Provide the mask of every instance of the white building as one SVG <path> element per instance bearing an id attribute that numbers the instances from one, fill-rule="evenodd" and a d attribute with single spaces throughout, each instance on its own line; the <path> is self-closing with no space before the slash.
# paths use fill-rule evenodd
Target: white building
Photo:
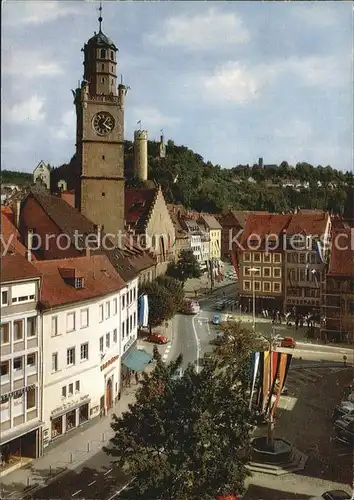
<path id="1" fill-rule="evenodd" d="M 43 422 L 43 439 L 45 447 L 54 439 L 94 417 L 105 413 L 119 398 L 122 384 L 121 379 L 121 362 L 122 352 L 126 355 L 134 348 L 137 337 L 137 277 L 126 285 L 105 255 L 97 255 L 67 259 L 36 262 L 36 267 L 41 271 L 43 278 L 41 298 L 41 325 L 43 333 Z"/>
<path id="2" fill-rule="evenodd" d="M 37 458 L 41 453 L 41 412 L 42 406 L 40 385 L 41 381 L 41 339 L 38 327 L 37 302 L 39 298 L 40 282 L 40 273 L 24 256 L 25 248 L 15 239 L 16 244 L 7 249 L 1 243 L 1 321 L 0 336 L 1 348 L 0 352 L 1 362 L 0 391 L 1 395 L 0 418 L 0 435 L 1 453 L 5 461 L 0 472 L 4 474 L 22 459 L 29 458 Z M 9 235 L 6 220 L 2 213 L 2 230 L 5 242 Z"/>

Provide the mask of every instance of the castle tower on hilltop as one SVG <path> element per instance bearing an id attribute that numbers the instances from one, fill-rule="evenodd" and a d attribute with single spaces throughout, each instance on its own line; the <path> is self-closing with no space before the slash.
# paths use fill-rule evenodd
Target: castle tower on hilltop
<path id="1" fill-rule="evenodd" d="M 104 226 L 105 232 L 116 234 L 118 230 L 124 230 L 124 101 L 128 88 L 124 86 L 122 80 L 117 88 L 117 61 L 118 49 L 112 40 L 107 37 L 102 31 L 102 7 L 100 5 L 99 32 L 89 39 L 82 50 L 84 54 L 84 76 L 80 87 L 73 91 L 77 118 L 76 152 L 78 171 L 78 183 L 75 190 L 75 203 L 77 207 L 86 217 L 97 225 Z"/>
<path id="2" fill-rule="evenodd" d="M 165 158 L 166 156 L 166 148 L 165 144 L 164 139 L 163 129 L 161 129 L 160 141 L 159 146 L 159 154 L 160 158 Z"/>
<path id="3" fill-rule="evenodd" d="M 142 181 L 147 181 L 148 177 L 148 132 L 145 130 L 136 130 L 134 133 L 133 161 L 134 176 Z"/>

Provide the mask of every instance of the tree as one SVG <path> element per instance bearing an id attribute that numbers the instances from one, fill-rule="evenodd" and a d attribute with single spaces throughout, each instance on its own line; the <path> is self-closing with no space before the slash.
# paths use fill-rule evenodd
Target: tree
<path id="1" fill-rule="evenodd" d="M 173 296 L 166 287 L 161 285 L 156 279 L 155 281 L 145 284 L 141 289 L 139 293 L 147 294 L 149 306 L 149 325 L 150 329 L 159 325 L 173 317 L 176 312 L 176 307 Z"/>
<path id="2" fill-rule="evenodd" d="M 214 500 L 219 495 L 228 495 L 243 492 L 245 478 L 249 474 L 245 466 L 249 459 L 250 443 L 250 436 L 252 425 L 244 384 L 233 384 L 229 370 L 218 370 L 216 361 L 206 364 L 199 374 L 190 364 L 181 378 L 172 377 L 182 362 L 181 357 L 174 362 L 165 365 L 155 349 L 156 367 L 150 375 L 144 374 L 136 395 L 136 403 L 130 406 L 130 411 L 125 413 L 119 418 L 114 414 L 111 426 L 115 434 L 111 441 L 111 448 L 105 448 L 105 452 L 116 458 L 120 466 L 127 469 L 135 479 L 136 490 L 133 497 L 137 499 L 142 495 L 163 500 Z"/>
<path id="3" fill-rule="evenodd" d="M 187 279 L 194 278 L 198 278 L 201 276 L 201 272 L 199 264 L 192 250 L 187 249 L 185 250 L 181 250 L 178 260 L 169 264 L 166 274 L 171 277 L 175 278 L 184 283 Z"/>
<path id="4" fill-rule="evenodd" d="M 176 313 L 180 309 L 183 303 L 184 299 L 184 293 L 183 284 L 178 280 L 172 277 L 168 276 L 161 276 L 156 279 L 157 283 L 163 287 L 170 293 L 173 298 Z"/>

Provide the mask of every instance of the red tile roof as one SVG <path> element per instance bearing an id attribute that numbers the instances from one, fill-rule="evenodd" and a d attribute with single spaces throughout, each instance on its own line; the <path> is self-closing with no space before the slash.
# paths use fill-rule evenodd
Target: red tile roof
<path id="1" fill-rule="evenodd" d="M 125 190 L 125 219 L 127 224 L 133 227 L 143 230 L 147 221 L 148 216 L 158 192 L 158 188 L 149 189 L 145 188 L 131 188 Z"/>
<path id="2" fill-rule="evenodd" d="M 245 249 L 248 248 L 252 249 L 253 245 L 249 243 L 251 239 L 256 239 L 262 243 L 264 243 L 265 236 L 274 234 L 280 237 L 282 233 L 288 226 L 291 220 L 292 214 L 285 215 L 275 214 L 257 214 L 252 214 L 247 217 L 244 229 L 241 238 L 241 243 Z M 255 234 L 260 238 L 249 238 Z"/>
<path id="3" fill-rule="evenodd" d="M 17 252 L 13 247 L 9 247 L 5 254 L 4 249 L 2 242 L 0 245 L 1 255 L 1 283 L 7 283 L 12 281 L 16 281 L 27 280 L 33 278 L 38 278 L 41 274 L 37 268 L 23 256 Z"/>
<path id="4" fill-rule="evenodd" d="M 332 234 L 332 245 L 329 265 L 328 276 L 339 277 L 354 277 L 354 248 L 351 248 L 352 245 L 354 229 L 346 228 L 336 230 Z"/>
<path id="5" fill-rule="evenodd" d="M 98 297 L 102 297 L 111 293 L 117 292 L 127 286 L 123 280 L 105 255 L 93 255 L 91 256 L 44 261 L 38 261 L 34 264 L 42 274 L 43 278 L 41 293 L 41 304 L 44 309 L 91 299 Z M 66 283 L 61 275 L 63 269 L 69 269 L 74 269 L 77 274 L 84 279 L 84 288 L 77 289 Z"/>
<path id="6" fill-rule="evenodd" d="M 324 234 L 327 226 L 330 215 L 326 212 L 321 210 L 316 211 L 316 210 L 307 211 L 301 210 L 292 215 L 292 219 L 287 229 L 287 235 L 292 236 L 298 234 L 310 235 L 319 236 Z"/>
<path id="7" fill-rule="evenodd" d="M 24 257 L 27 255 L 27 250 L 21 240 L 21 235 L 8 216 L 10 215 L 9 212 L 4 212 L 6 211 L 1 210 L 1 233 L 4 239 L 7 243 L 11 245 L 16 252 Z M 35 256 L 33 254 L 33 260 L 35 260 Z"/>

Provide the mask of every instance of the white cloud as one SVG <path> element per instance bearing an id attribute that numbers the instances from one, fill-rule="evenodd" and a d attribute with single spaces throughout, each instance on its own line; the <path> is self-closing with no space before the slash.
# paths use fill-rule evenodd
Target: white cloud
<path id="1" fill-rule="evenodd" d="M 69 140 L 74 141 L 76 134 L 76 115 L 74 110 L 67 110 L 62 116 L 60 122 L 60 126 L 52 129 L 53 135 L 58 139 Z"/>
<path id="2" fill-rule="evenodd" d="M 220 50 L 221 46 L 238 44 L 247 42 L 250 36 L 241 19 L 235 13 L 224 13 L 214 8 L 209 8 L 204 14 L 199 13 L 193 16 L 183 15 L 172 17 L 166 20 L 164 25 L 161 30 L 147 36 L 148 41 L 156 45 L 162 46 L 173 45 L 192 51 L 201 50 Z"/>
<path id="3" fill-rule="evenodd" d="M 149 136 L 153 137 L 161 128 L 166 127 L 171 127 L 177 125 L 180 121 L 179 117 L 174 117 L 166 115 L 160 112 L 157 108 L 153 107 L 144 107 L 138 106 L 129 110 L 130 121 L 130 127 L 138 128 L 137 121 L 141 120 L 142 124 L 142 128 L 148 130 Z"/>
<path id="4" fill-rule="evenodd" d="M 257 98 L 258 84 L 253 75 L 244 67 L 242 67 L 239 63 L 229 62 L 217 69 L 211 77 L 203 79 L 202 84 L 208 95 L 212 98 L 241 103 L 245 103 L 256 98 Z"/>
<path id="5" fill-rule="evenodd" d="M 339 20 L 336 13 L 337 7 L 334 9 L 322 4 L 317 3 L 313 4 L 309 2 L 302 3 L 297 3 L 293 8 L 292 12 L 295 18 L 297 18 L 302 22 L 308 24 L 312 26 L 317 26 L 323 28 L 329 27 L 333 26 L 337 24 Z"/>
<path id="6" fill-rule="evenodd" d="M 313 133 L 311 125 L 307 122 L 300 119 L 294 119 L 284 123 L 281 127 L 277 127 L 274 131 L 274 136 L 280 139 L 290 140 L 293 142 L 300 143 L 305 142 L 309 140 Z"/>
<path id="7" fill-rule="evenodd" d="M 28 79 L 55 76 L 62 73 L 63 71 L 57 61 L 53 60 L 43 52 L 39 51 L 17 50 L 10 47 L 3 55 L 3 65 L 2 72 L 6 75 Z"/>
<path id="8" fill-rule="evenodd" d="M 21 9 L 16 8 L 16 16 L 9 16 L 8 25 L 39 25 L 54 21 L 61 17 L 65 17 L 71 14 L 78 13 L 79 11 L 79 7 L 74 5 L 73 2 L 68 2 L 48 0 L 44 1 L 33 1 L 17 2 L 21 4 Z M 8 7 L 15 9 L 15 7 L 10 3 Z"/>
<path id="9" fill-rule="evenodd" d="M 23 101 L 15 104 L 4 109 L 4 117 L 5 121 L 16 124 L 22 124 L 27 121 L 32 121 L 36 122 L 43 121 L 45 117 L 45 113 L 43 109 L 44 105 L 44 101 L 40 96 L 34 95 L 29 98 Z"/>

